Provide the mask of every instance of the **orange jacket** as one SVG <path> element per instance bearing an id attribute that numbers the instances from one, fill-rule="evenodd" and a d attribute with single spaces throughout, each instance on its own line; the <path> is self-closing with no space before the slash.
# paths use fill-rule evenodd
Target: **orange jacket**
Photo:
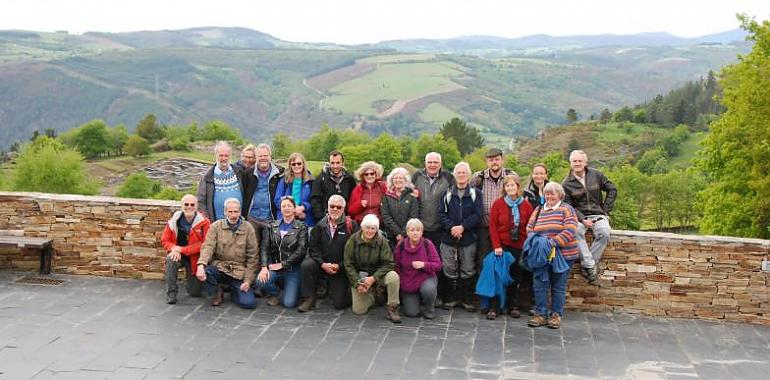
<path id="1" fill-rule="evenodd" d="M 191 269 L 193 272 L 197 270 L 197 263 L 200 253 L 201 246 L 205 239 L 210 226 L 210 221 L 202 213 L 197 212 L 193 220 L 191 230 L 188 239 L 188 245 L 181 248 L 181 254 L 190 257 Z M 177 243 L 177 222 L 184 214 L 180 211 L 176 211 L 166 225 L 161 238 L 161 243 L 166 251 L 170 251 Z"/>

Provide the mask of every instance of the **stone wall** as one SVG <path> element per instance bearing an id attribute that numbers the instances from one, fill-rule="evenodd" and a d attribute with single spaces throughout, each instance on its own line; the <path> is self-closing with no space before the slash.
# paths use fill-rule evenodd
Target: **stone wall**
<path id="1" fill-rule="evenodd" d="M 621 311 L 659 316 L 717 319 L 770 325 L 770 273 L 760 271 L 761 262 L 770 255 L 770 241 L 726 237 L 696 236 L 616 230 L 600 264 L 600 286 L 590 286 L 574 269 L 568 290 L 567 307 L 574 310 L 601 311 Z M 178 208 L 178 202 L 31 193 L 14 193 L 0 192 L 0 229 L 23 229 L 26 235 L 54 238 L 53 272 L 59 273 L 161 279 L 164 253 L 158 242 L 164 226 L 171 213 Z M 5 252 L 0 262 L 27 269 L 37 269 L 38 261 L 34 252 Z"/>

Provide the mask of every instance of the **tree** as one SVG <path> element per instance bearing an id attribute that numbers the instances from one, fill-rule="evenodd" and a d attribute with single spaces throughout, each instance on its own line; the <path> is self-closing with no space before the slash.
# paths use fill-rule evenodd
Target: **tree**
<path id="1" fill-rule="evenodd" d="M 637 230 L 641 228 L 644 212 L 648 202 L 649 194 L 646 186 L 650 179 L 634 167 L 629 165 L 623 165 L 623 166 L 609 170 L 605 172 L 607 176 L 616 186 L 622 192 L 622 196 L 617 197 L 612 211 L 610 216 L 613 224 L 613 228 L 632 230 Z"/>
<path id="2" fill-rule="evenodd" d="M 624 106 L 616 112 L 613 116 L 614 121 L 621 122 L 629 122 L 633 120 L 634 116 L 633 111 L 628 106 Z"/>
<path id="3" fill-rule="evenodd" d="M 139 157 L 149 155 L 151 152 L 150 144 L 148 140 L 145 139 L 138 135 L 134 134 L 129 137 L 127 142 L 125 146 L 125 150 L 127 154 L 133 157 Z"/>
<path id="4" fill-rule="evenodd" d="M 108 130 L 110 150 L 116 155 L 123 155 L 125 146 L 127 143 L 129 137 L 127 129 L 124 124 L 120 124 L 114 127 L 113 127 Z"/>
<path id="5" fill-rule="evenodd" d="M 569 124 L 574 124 L 576 123 L 578 119 L 578 115 L 575 109 L 571 108 L 567 110 L 566 119 L 568 123 Z"/>
<path id="6" fill-rule="evenodd" d="M 611 121 L 613 115 L 612 114 L 607 107 L 601 111 L 601 113 L 599 119 L 600 124 L 605 124 Z"/>
<path id="7" fill-rule="evenodd" d="M 108 152 L 111 146 L 110 142 L 110 138 L 106 123 L 102 120 L 93 120 L 81 126 L 74 138 L 74 142 L 76 147 L 82 154 L 88 158 L 92 158 L 97 157 L 102 154 Z"/>
<path id="8" fill-rule="evenodd" d="M 161 182 L 150 179 L 145 172 L 136 172 L 138 173 L 133 173 L 127 177 L 125 181 L 119 187 L 116 192 L 116 196 L 120 197 L 129 198 L 147 199 L 160 192 L 162 187 Z"/>
<path id="9" fill-rule="evenodd" d="M 770 107 L 770 74 L 770 20 L 759 23 L 742 14 L 739 18 L 743 28 L 749 32 L 747 39 L 754 42 L 751 52 L 740 57 L 740 62 L 723 67 L 719 83 L 723 91 L 721 103 L 726 107 L 726 112 L 710 125 L 711 132 L 705 140 L 700 155 L 699 165 L 713 181 L 701 195 L 704 215 L 700 227 L 702 233 L 766 238 L 770 237 L 770 144 L 770 115 L 767 111 Z"/>
<path id="10" fill-rule="evenodd" d="M 162 138 L 165 137 L 165 133 L 160 127 L 154 114 L 147 114 L 143 119 L 138 122 L 136 130 L 136 134 L 153 143 Z"/>
<path id="11" fill-rule="evenodd" d="M 241 144 L 243 141 L 239 130 L 233 128 L 225 122 L 216 120 L 207 123 L 203 128 L 201 135 L 201 139 L 207 141 L 215 141 L 222 140 L 231 141 L 237 144 Z"/>
<path id="12" fill-rule="evenodd" d="M 280 132 L 273 135 L 272 148 L 272 153 L 273 157 L 280 158 L 288 158 L 291 153 L 292 145 L 290 138 L 284 133 Z"/>
<path id="13" fill-rule="evenodd" d="M 637 161 L 636 166 L 640 172 L 648 175 L 664 173 L 668 171 L 668 162 L 667 155 L 663 148 L 657 147 L 652 149 L 645 151 L 641 158 Z"/>
<path id="14" fill-rule="evenodd" d="M 456 141 L 459 152 L 463 156 L 484 145 L 484 139 L 481 135 L 478 129 L 467 125 L 466 123 L 458 118 L 453 118 L 448 122 L 444 123 L 438 132 L 446 138 L 452 138 Z"/>
<path id="15" fill-rule="evenodd" d="M 456 164 L 462 159 L 458 149 L 455 140 L 452 138 L 447 139 L 440 135 L 436 135 L 422 134 L 415 142 L 410 162 L 413 166 L 420 168 L 424 166 L 425 155 L 430 152 L 436 152 L 442 155 L 442 166 L 451 171 Z"/>
<path id="16" fill-rule="evenodd" d="M 94 182 L 91 177 L 87 175 L 82 156 L 79 152 L 68 148 L 56 140 L 46 136 L 40 136 L 34 141 L 24 146 L 16 160 L 16 166 L 13 189 L 17 191 L 30 191 L 71 194 L 96 194 L 98 189 L 98 183 Z"/>

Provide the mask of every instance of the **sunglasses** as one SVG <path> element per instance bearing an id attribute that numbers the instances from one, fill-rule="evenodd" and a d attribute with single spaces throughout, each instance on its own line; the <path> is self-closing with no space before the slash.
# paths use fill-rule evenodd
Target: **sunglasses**
<path id="1" fill-rule="evenodd" d="M 329 209 L 342 209 L 343 207 L 344 206 L 338 205 L 328 205 Z"/>
<path id="2" fill-rule="evenodd" d="M 194 203 L 183 203 L 184 206 L 196 206 L 196 204 Z"/>
<path id="3" fill-rule="evenodd" d="M 364 173 L 364 176 L 374 176 L 377 174 L 373 172 L 368 172 L 370 173 Z"/>
<path id="4" fill-rule="evenodd" d="M 294 162 L 296 163 L 291 163 L 291 166 L 301 166 L 304 164 L 300 162 Z"/>

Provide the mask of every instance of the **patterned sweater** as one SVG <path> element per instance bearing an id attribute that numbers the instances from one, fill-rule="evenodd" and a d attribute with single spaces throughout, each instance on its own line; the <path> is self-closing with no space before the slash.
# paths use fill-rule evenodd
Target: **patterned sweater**
<path id="1" fill-rule="evenodd" d="M 538 207 L 533 213 L 527 226 L 527 232 L 538 232 L 552 239 L 561 250 L 562 254 L 567 261 L 576 260 L 579 255 L 578 243 L 575 239 L 578 221 L 574 209 L 566 203 L 561 202 L 555 208 L 547 210 Z"/>

